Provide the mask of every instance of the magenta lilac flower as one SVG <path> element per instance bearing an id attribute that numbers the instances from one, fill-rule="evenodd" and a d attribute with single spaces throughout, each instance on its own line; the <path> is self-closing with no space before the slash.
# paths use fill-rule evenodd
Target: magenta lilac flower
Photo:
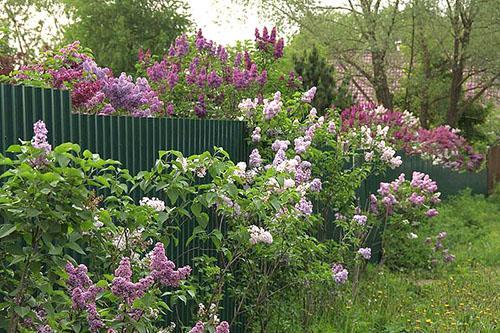
<path id="1" fill-rule="evenodd" d="M 435 209 L 434 208 L 427 210 L 426 215 L 426 216 L 430 218 L 438 215 L 440 213 Z"/>
<path id="2" fill-rule="evenodd" d="M 188 333 L 204 333 L 205 329 L 205 326 L 203 322 L 199 321 L 196 324 Z"/>
<path id="3" fill-rule="evenodd" d="M 215 333 L 230 333 L 230 328 L 228 323 L 229 322 L 223 321 L 216 327 Z"/>

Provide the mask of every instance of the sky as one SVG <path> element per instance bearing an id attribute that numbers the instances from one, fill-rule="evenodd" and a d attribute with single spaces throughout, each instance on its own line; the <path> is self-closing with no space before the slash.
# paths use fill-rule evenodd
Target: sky
<path id="1" fill-rule="evenodd" d="M 206 37 L 224 45 L 233 44 L 238 40 L 253 39 L 256 26 L 261 28 L 265 25 L 272 28 L 272 23 L 268 22 L 258 15 L 256 9 L 249 8 L 245 11 L 241 5 L 234 4 L 232 0 L 188 0 L 190 7 L 192 18 L 195 24 L 202 28 Z M 346 2 L 345 0 L 319 0 L 320 5 L 338 5 Z"/>
<path id="2" fill-rule="evenodd" d="M 204 31 L 204 36 L 221 44 L 233 44 L 238 40 L 253 39 L 254 33 L 256 27 L 261 27 L 265 25 L 270 26 L 273 25 L 261 18 L 253 11 L 249 10 L 245 16 L 242 6 L 235 4 L 230 0 L 188 0 L 190 7 L 193 22 Z"/>

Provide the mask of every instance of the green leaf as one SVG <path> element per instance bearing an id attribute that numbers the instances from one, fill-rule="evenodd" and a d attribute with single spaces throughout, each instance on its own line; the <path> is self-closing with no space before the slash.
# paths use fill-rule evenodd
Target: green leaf
<path id="1" fill-rule="evenodd" d="M 16 306 L 14 309 L 17 314 L 22 318 L 24 318 L 30 311 L 31 310 L 27 307 Z"/>
<path id="2" fill-rule="evenodd" d="M 84 251 L 77 243 L 73 242 L 68 242 L 65 247 L 69 248 L 75 251 L 80 254 L 85 255 L 87 254 Z"/>
<path id="3" fill-rule="evenodd" d="M 16 226 L 11 224 L 5 224 L 0 227 L 0 238 L 3 238 L 9 235 L 15 231 L 16 230 Z"/>

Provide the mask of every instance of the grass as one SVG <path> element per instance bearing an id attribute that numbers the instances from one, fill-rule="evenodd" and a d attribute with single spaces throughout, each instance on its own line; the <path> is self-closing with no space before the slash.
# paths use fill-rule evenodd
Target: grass
<path id="1" fill-rule="evenodd" d="M 291 314 L 289 320 L 271 323 L 269 332 L 319 332 L 323 333 L 338 332 L 388 332 L 500 332 L 500 196 L 486 198 L 465 193 L 444 203 L 440 210 L 441 214 L 435 221 L 437 230 L 447 230 L 449 235 L 448 244 L 457 258 L 453 264 L 431 273 L 419 271 L 407 272 L 393 272 L 383 267 L 377 266 L 368 267 L 366 277 L 360 284 L 358 295 L 354 300 L 348 291 L 335 294 L 318 287 L 315 295 L 316 303 L 311 318 L 305 326 L 300 316 L 297 301 L 285 304 L 286 312 L 297 315 L 293 319 Z"/>

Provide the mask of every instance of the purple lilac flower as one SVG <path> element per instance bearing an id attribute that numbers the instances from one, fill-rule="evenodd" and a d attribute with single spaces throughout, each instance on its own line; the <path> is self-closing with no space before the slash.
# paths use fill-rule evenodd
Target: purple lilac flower
<path id="1" fill-rule="evenodd" d="M 328 124 L 328 126 L 327 131 L 331 134 L 336 134 L 336 126 L 334 122 L 332 121 L 331 120 Z"/>
<path id="2" fill-rule="evenodd" d="M 281 150 L 278 150 L 273 161 L 273 166 L 277 167 L 278 166 L 286 160 L 286 158 L 285 151 Z"/>
<path id="3" fill-rule="evenodd" d="M 125 257 L 120 261 L 119 267 L 115 271 L 115 276 L 112 282 L 111 291 L 117 296 L 121 297 L 128 304 L 132 304 L 135 299 L 141 298 L 154 283 L 155 281 L 153 276 L 146 276 L 145 278 L 141 278 L 137 283 L 131 282 L 132 272 L 129 258 Z"/>
<path id="4" fill-rule="evenodd" d="M 89 326 L 91 332 L 100 332 L 98 331 L 104 328 L 104 324 L 101 319 L 99 314 L 98 313 L 94 302 L 87 307 L 87 313 L 88 317 L 87 318 Z"/>
<path id="5" fill-rule="evenodd" d="M 215 333 L 230 333 L 230 328 L 228 323 L 229 322 L 223 321 L 216 327 Z"/>
<path id="6" fill-rule="evenodd" d="M 159 283 L 167 286 L 176 287 L 180 284 L 180 281 L 186 279 L 191 272 L 190 266 L 186 266 L 179 268 L 175 271 L 175 264 L 166 257 L 164 247 L 162 243 L 157 243 L 155 246 L 151 255 L 151 262 L 150 266 L 151 272 L 151 276 Z"/>
<path id="7" fill-rule="evenodd" d="M 369 260 L 371 257 L 371 248 L 367 248 L 369 247 L 365 248 L 361 248 L 358 250 L 358 254 L 360 254 L 364 259 Z"/>
<path id="8" fill-rule="evenodd" d="M 256 127 L 253 131 L 251 136 L 252 140 L 253 143 L 257 143 L 260 142 L 261 138 L 261 129 L 260 127 Z"/>
<path id="9" fill-rule="evenodd" d="M 282 39 L 281 37 L 276 43 L 275 45 L 274 54 L 275 59 L 279 59 L 279 58 L 283 57 L 284 41 L 283 37 Z"/>
<path id="10" fill-rule="evenodd" d="M 443 260 L 445 263 L 449 263 L 455 260 L 456 258 L 456 256 L 452 254 L 450 254 L 448 249 L 444 249 L 446 250 L 443 250 Z"/>
<path id="11" fill-rule="evenodd" d="M 39 325 L 37 328 L 37 333 L 51 333 L 53 332 L 52 328 L 48 325 Z"/>
<path id="12" fill-rule="evenodd" d="M 286 151 L 287 150 L 289 145 L 290 145 L 290 141 L 286 140 L 275 140 L 272 145 L 271 147 L 273 151 L 278 152 L 276 151 L 282 150 Z"/>
<path id="13" fill-rule="evenodd" d="M 366 215 L 361 215 L 357 214 L 353 216 L 353 220 L 359 225 L 363 226 L 366 225 L 367 219 L 368 219 Z"/>
<path id="14" fill-rule="evenodd" d="M 318 178 L 314 178 L 310 184 L 310 190 L 313 192 L 320 192 L 322 189 L 322 183 L 320 179 Z"/>
<path id="15" fill-rule="evenodd" d="M 438 232 L 437 239 L 442 240 L 446 238 L 447 236 L 447 232 L 444 231 L 439 233 Z"/>
<path id="16" fill-rule="evenodd" d="M 371 194 L 370 197 L 370 211 L 375 214 L 378 214 L 378 209 L 377 205 L 378 201 L 376 196 L 373 194 Z"/>
<path id="17" fill-rule="evenodd" d="M 310 103 L 313 100 L 316 93 L 317 88 L 315 87 L 313 87 L 304 93 L 301 100 L 304 102 Z"/>
<path id="18" fill-rule="evenodd" d="M 262 163 L 263 161 L 260 154 L 258 149 L 253 149 L 249 157 L 249 166 L 252 167 L 259 167 Z"/>
<path id="19" fill-rule="evenodd" d="M 426 213 L 426 216 L 430 218 L 438 215 L 439 213 L 436 209 L 432 208 L 433 209 L 429 209 Z"/>
<path id="20" fill-rule="evenodd" d="M 188 333 L 204 333 L 205 329 L 204 323 L 200 321 L 199 320 L 196 324 Z"/>
<path id="21" fill-rule="evenodd" d="M 346 282 L 348 278 L 348 271 L 341 265 L 343 264 L 334 264 L 332 267 L 332 273 L 334 281 L 338 284 L 342 284 Z"/>
<path id="22" fill-rule="evenodd" d="M 196 115 L 201 118 L 205 117 L 207 115 L 207 111 L 205 103 L 205 96 L 202 94 L 201 93 L 198 97 L 198 101 L 195 106 L 194 109 Z"/>
<path id="23" fill-rule="evenodd" d="M 304 153 L 311 144 L 311 141 L 303 137 L 299 137 L 294 140 L 295 150 L 296 154 L 300 154 Z"/>
<path id="24" fill-rule="evenodd" d="M 306 198 L 302 197 L 299 202 L 295 205 L 295 208 L 300 212 L 305 215 L 311 215 L 313 211 L 313 204 L 309 201 Z"/>
<path id="25" fill-rule="evenodd" d="M 167 115 L 172 116 L 173 116 L 175 112 L 174 109 L 174 105 L 172 103 L 168 103 L 166 110 Z"/>
<path id="26" fill-rule="evenodd" d="M 298 184 L 302 184 L 308 182 L 311 176 L 311 163 L 307 161 L 302 161 L 297 167 L 295 171 L 295 180 Z"/>
<path id="27" fill-rule="evenodd" d="M 106 104 L 103 108 L 99 113 L 101 115 L 110 115 L 116 112 L 115 108 L 110 104 Z"/>
<path id="28" fill-rule="evenodd" d="M 222 83 L 222 78 L 219 76 L 218 75 L 214 69 L 213 71 L 211 71 L 207 77 L 208 84 L 210 88 L 214 89 L 219 87 Z"/>
<path id="29" fill-rule="evenodd" d="M 43 150 L 45 153 L 49 153 L 51 150 L 51 146 L 47 141 L 47 137 L 48 131 L 44 122 L 40 120 L 33 125 L 34 136 L 32 140 L 32 144 L 35 148 Z"/>
<path id="30" fill-rule="evenodd" d="M 264 110 L 264 115 L 265 119 L 269 120 L 273 118 L 281 111 L 283 104 L 281 101 L 281 94 L 279 91 L 275 93 L 274 98 L 274 99 L 266 104 L 265 103 Z"/>

